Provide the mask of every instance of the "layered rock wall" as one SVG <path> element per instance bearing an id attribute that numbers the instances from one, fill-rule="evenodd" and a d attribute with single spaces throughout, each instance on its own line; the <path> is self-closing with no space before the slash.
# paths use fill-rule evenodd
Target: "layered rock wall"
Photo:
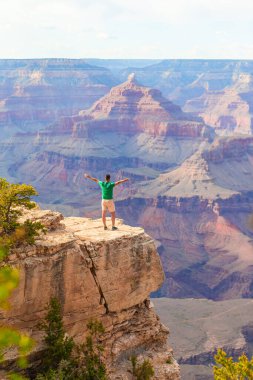
<path id="1" fill-rule="evenodd" d="M 46 59 L 37 59 L 33 60 L 0 60 L 0 117 L 1 133 L 5 132 L 0 136 L 5 137 L 5 134 L 13 134 L 17 131 L 36 131 L 52 123 L 62 116 L 71 115 L 84 108 L 88 108 L 96 100 L 105 94 L 116 81 L 111 73 L 107 69 L 90 65 L 84 60 Z M 8 130 L 4 127 L 8 126 Z"/>
<path id="2" fill-rule="evenodd" d="M 160 321 L 153 309 L 148 297 L 150 293 L 160 287 L 164 279 L 162 267 L 153 240 L 140 228 L 129 227 L 121 223 L 118 231 L 104 231 L 100 221 L 80 218 L 67 218 L 61 221 L 61 214 L 44 211 L 34 210 L 32 216 L 33 220 L 41 220 L 48 228 L 47 234 L 39 239 L 34 246 L 21 247 L 12 252 L 9 258 L 9 262 L 20 269 L 20 283 L 11 300 L 12 308 L 1 317 L 1 322 L 14 326 L 30 334 L 37 341 L 35 351 L 39 352 L 43 350 L 42 336 L 36 326 L 39 320 L 45 316 L 47 305 L 51 297 L 55 296 L 60 300 L 63 307 L 63 321 L 69 335 L 79 342 L 83 342 L 87 334 L 86 324 L 92 317 L 101 320 L 106 330 L 103 339 L 105 350 L 105 358 L 110 374 L 110 379 L 128 379 L 130 367 L 129 356 L 134 353 L 141 358 L 149 358 L 155 367 L 155 379 L 179 379 L 179 368 L 167 343 L 168 330 Z M 8 352 L 9 359 L 15 358 L 14 352 Z"/>
<path id="3" fill-rule="evenodd" d="M 135 198 L 117 202 L 117 212 L 129 223 L 135 223 L 135 225 L 144 225 L 147 232 L 159 242 L 159 251 L 165 273 L 166 279 L 157 295 L 162 296 L 179 298 L 183 297 L 206 298 L 217 300 L 236 298 L 252 298 L 253 251 L 252 236 L 252 230 L 249 223 L 253 210 L 252 198 L 246 193 L 244 197 L 238 195 L 222 200 L 207 200 L 196 197 L 182 198 L 162 197 L 154 199 L 141 199 Z"/>

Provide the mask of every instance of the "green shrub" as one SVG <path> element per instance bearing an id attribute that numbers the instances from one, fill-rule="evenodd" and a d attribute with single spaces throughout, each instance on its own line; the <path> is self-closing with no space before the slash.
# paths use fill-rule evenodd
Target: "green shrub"
<path id="1" fill-rule="evenodd" d="M 32 196 L 38 195 L 35 189 L 31 185 L 21 184 L 11 184 L 3 178 L 0 178 L 0 243 L 3 250 L 2 252 L 5 257 L 10 248 L 21 243 L 26 242 L 33 245 L 35 237 L 39 235 L 40 231 L 46 232 L 43 226 L 40 222 L 33 222 L 28 220 L 23 223 L 18 222 L 18 218 L 21 216 L 24 209 L 32 209 L 37 205 L 31 199 Z"/>
<path id="2" fill-rule="evenodd" d="M 36 380 L 71 380 L 72 377 L 68 375 L 69 371 L 69 363 L 64 361 L 62 361 L 59 366 L 58 369 L 54 370 L 52 369 L 48 370 L 48 372 L 44 374 L 38 374 L 36 378 Z"/>
<path id="3" fill-rule="evenodd" d="M 18 217 L 22 215 L 22 207 L 27 209 L 31 209 L 35 207 L 35 203 L 30 200 L 32 196 L 38 195 L 35 189 L 31 185 L 21 184 L 10 184 L 6 179 L 0 178 L 0 223 L 1 229 L 5 234 L 9 234 L 15 231 L 19 225 L 17 222 Z"/>
<path id="4" fill-rule="evenodd" d="M 136 356 L 132 356 L 130 359 L 131 360 L 132 368 L 132 374 L 136 380 L 151 380 L 154 375 L 154 370 L 152 365 L 149 360 L 145 359 L 142 363 L 138 363 L 137 358 Z"/>
<path id="5" fill-rule="evenodd" d="M 170 366 L 173 362 L 172 358 L 170 357 L 168 357 L 167 361 L 166 359 L 166 364 L 170 364 Z"/>
<path id="6" fill-rule="evenodd" d="M 40 231 L 41 232 L 45 233 L 47 231 L 41 222 L 34 222 L 30 220 L 26 220 L 23 225 L 24 230 L 24 234 L 23 241 L 24 241 L 31 245 L 35 243 L 35 238 L 40 235 Z"/>
<path id="7" fill-rule="evenodd" d="M 238 361 L 233 361 L 233 357 L 227 357 L 226 352 L 219 348 L 215 356 L 215 360 L 216 364 L 213 369 L 214 371 L 214 380 L 253 380 L 253 356 L 250 361 L 245 354 L 239 357 Z"/>
<path id="8" fill-rule="evenodd" d="M 102 345 L 100 342 L 100 337 L 104 332 L 104 328 L 101 322 L 95 320 L 91 320 L 87 325 L 88 331 L 89 329 L 89 334 L 86 339 L 86 343 L 77 346 L 77 370 L 76 374 L 78 379 L 93 380 L 95 379 L 100 380 L 107 380 L 106 367 L 102 359 L 102 354 L 104 350 Z"/>

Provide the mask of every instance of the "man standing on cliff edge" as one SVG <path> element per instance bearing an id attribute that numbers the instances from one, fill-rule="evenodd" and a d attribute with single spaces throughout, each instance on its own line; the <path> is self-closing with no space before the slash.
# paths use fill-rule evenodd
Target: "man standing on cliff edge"
<path id="1" fill-rule="evenodd" d="M 99 179 L 94 178 L 87 174 L 84 174 L 84 177 L 89 179 L 99 184 L 100 187 L 102 191 L 102 219 L 104 227 L 104 230 L 107 230 L 106 221 L 106 213 L 107 209 L 111 214 L 112 226 L 112 230 L 117 230 L 117 228 L 115 225 L 115 207 L 113 199 L 113 190 L 114 186 L 116 186 L 125 182 L 129 180 L 128 178 L 115 182 L 110 182 L 110 174 L 106 174 L 105 178 L 105 182 L 101 181 L 97 180 Z"/>

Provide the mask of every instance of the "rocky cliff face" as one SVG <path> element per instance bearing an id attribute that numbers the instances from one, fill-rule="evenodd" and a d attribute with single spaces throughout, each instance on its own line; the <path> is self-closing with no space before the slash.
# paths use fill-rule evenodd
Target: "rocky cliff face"
<path id="1" fill-rule="evenodd" d="M 248 224 L 250 215 L 253 211 L 253 202 L 239 197 L 233 201 L 233 197 L 226 201 L 218 201 L 220 209 L 216 212 L 216 205 L 207 201 L 200 202 L 198 197 L 177 199 L 168 196 L 161 199 L 135 199 L 118 202 L 118 211 L 128 222 L 132 221 L 139 225 L 145 225 L 146 231 L 158 241 L 158 248 L 166 275 L 166 279 L 157 296 L 174 297 L 178 298 L 183 297 L 206 298 L 218 300 L 243 297 L 244 298 L 252 298 L 253 253 L 252 234 Z"/>
<path id="2" fill-rule="evenodd" d="M 48 233 L 37 240 L 35 246 L 21 247 L 13 251 L 9 258 L 9 263 L 19 268 L 21 277 L 19 286 L 14 293 L 11 300 L 12 308 L 1 315 L 1 322 L 10 324 L 30 334 L 37 342 L 34 354 L 43 350 L 42 337 L 36 327 L 37 322 L 45 315 L 47 304 L 52 296 L 58 297 L 63 307 L 63 318 L 68 334 L 74 337 L 77 342 L 82 342 L 87 334 L 86 324 L 91 317 L 101 320 L 106 331 L 103 337 L 103 343 L 105 347 L 105 357 L 110 374 L 110 379 L 129 379 L 129 356 L 135 352 L 140 358 L 149 358 L 155 367 L 155 380 L 175 380 L 180 378 L 178 365 L 172 356 L 172 351 L 167 345 L 168 329 L 160 322 L 149 300 L 150 293 L 160 287 L 164 279 L 162 267 L 152 239 L 140 228 L 129 227 L 119 222 L 119 231 L 104 231 L 100 221 L 73 217 L 64 219 L 59 213 L 36 210 L 23 216 L 42 221 L 48 227 Z M 15 352 L 8 352 L 9 360 L 15 356 Z M 165 362 L 171 358 L 171 365 Z"/>

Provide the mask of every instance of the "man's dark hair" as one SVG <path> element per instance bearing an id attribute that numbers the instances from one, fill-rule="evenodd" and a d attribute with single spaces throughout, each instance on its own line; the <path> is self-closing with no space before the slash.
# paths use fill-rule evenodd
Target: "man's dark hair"
<path id="1" fill-rule="evenodd" d="M 105 179 L 107 180 L 105 181 L 110 181 L 110 174 L 106 174 Z"/>

